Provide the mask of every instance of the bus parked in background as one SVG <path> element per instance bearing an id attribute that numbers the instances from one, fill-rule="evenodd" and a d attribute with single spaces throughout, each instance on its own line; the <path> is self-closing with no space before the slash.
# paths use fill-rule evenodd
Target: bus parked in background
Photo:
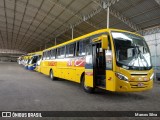
<path id="1" fill-rule="evenodd" d="M 29 70 L 34 70 L 39 71 L 40 67 L 39 69 L 40 65 L 39 67 L 40 63 L 40 60 L 42 56 L 42 51 L 38 51 L 40 52 L 35 52 L 34 55 L 33 54 L 30 60 L 28 63 L 27 68 Z"/>
<path id="2" fill-rule="evenodd" d="M 28 70 L 28 65 L 31 59 L 34 54 L 35 53 L 29 53 L 25 55 L 24 54 L 23 64 L 26 70 L 27 68 Z"/>
<path id="3" fill-rule="evenodd" d="M 36 64 L 36 66 L 35 71 L 40 72 L 41 70 L 41 66 L 40 66 L 42 58 L 42 53 L 38 58 Z"/>
<path id="4" fill-rule="evenodd" d="M 41 69 L 40 71 L 45 75 L 49 75 L 51 79 L 61 78 L 79 83 L 81 83 L 85 91 L 90 93 L 94 91 L 95 88 L 99 88 L 104 89 L 110 91 L 127 92 L 142 91 L 151 89 L 153 85 L 153 76 L 154 76 L 152 67 L 151 62 L 151 57 L 150 52 L 148 46 L 143 37 L 138 34 L 122 30 L 112 29 L 102 29 L 74 39 L 66 42 L 62 44 L 43 50 L 43 55 L 42 60 L 40 65 Z"/>
<path id="5" fill-rule="evenodd" d="M 20 66 L 22 63 L 23 59 L 23 55 L 17 58 L 17 62 Z"/>
<path id="6" fill-rule="evenodd" d="M 25 66 L 27 65 L 31 57 L 30 55 L 24 55 L 22 61 L 22 65 Z"/>

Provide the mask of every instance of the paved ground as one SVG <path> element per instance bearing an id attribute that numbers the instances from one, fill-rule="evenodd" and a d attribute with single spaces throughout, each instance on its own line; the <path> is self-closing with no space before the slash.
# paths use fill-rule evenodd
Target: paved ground
<path id="1" fill-rule="evenodd" d="M 95 94 L 91 94 L 85 93 L 82 89 L 79 84 L 63 80 L 51 81 L 49 77 L 39 73 L 25 70 L 24 68 L 16 63 L 0 63 L 0 111 L 147 111 L 160 111 L 160 83 L 156 82 L 153 89 L 149 91 L 136 93 L 115 93 L 98 90 Z"/>

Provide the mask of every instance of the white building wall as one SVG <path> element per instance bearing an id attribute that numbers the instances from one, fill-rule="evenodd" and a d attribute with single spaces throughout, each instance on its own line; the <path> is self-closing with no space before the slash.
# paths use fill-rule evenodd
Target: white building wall
<path id="1" fill-rule="evenodd" d="M 149 46 L 152 58 L 152 62 L 153 66 L 157 68 L 159 71 L 160 69 L 160 33 L 155 33 L 157 34 L 145 35 L 144 37 L 146 41 Z"/>

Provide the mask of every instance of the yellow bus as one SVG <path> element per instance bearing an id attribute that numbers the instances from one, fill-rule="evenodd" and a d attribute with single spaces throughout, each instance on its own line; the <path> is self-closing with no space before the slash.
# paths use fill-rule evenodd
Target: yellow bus
<path id="1" fill-rule="evenodd" d="M 41 72 L 46 75 L 49 75 L 51 79 L 61 78 L 83 84 L 82 85 L 84 90 L 89 93 L 93 92 L 95 88 L 99 88 L 104 89 L 109 91 L 126 92 L 142 91 L 151 89 L 153 86 L 153 75 L 154 77 L 153 69 L 151 63 L 151 57 L 150 52 L 148 46 L 143 37 L 138 34 L 122 30 L 114 29 L 102 29 L 82 36 L 66 42 L 62 44 L 57 45 L 47 49 L 43 50 L 43 55 L 41 63 Z"/>
<path id="2" fill-rule="evenodd" d="M 33 56 L 26 54 L 28 55 L 24 55 L 22 58 L 22 63 L 26 68 L 26 66 L 31 58 Z"/>

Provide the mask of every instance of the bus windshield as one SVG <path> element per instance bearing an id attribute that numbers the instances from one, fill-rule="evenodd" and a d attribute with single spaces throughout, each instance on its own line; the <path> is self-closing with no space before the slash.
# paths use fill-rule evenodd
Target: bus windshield
<path id="1" fill-rule="evenodd" d="M 33 56 L 30 61 L 29 64 L 33 64 L 37 62 L 38 56 Z"/>
<path id="2" fill-rule="evenodd" d="M 149 49 L 146 42 L 145 42 L 144 38 L 137 35 L 125 32 L 112 32 L 112 35 L 115 47 L 116 59 L 117 65 L 126 69 L 135 70 L 147 70 L 151 69 L 151 57 Z"/>

